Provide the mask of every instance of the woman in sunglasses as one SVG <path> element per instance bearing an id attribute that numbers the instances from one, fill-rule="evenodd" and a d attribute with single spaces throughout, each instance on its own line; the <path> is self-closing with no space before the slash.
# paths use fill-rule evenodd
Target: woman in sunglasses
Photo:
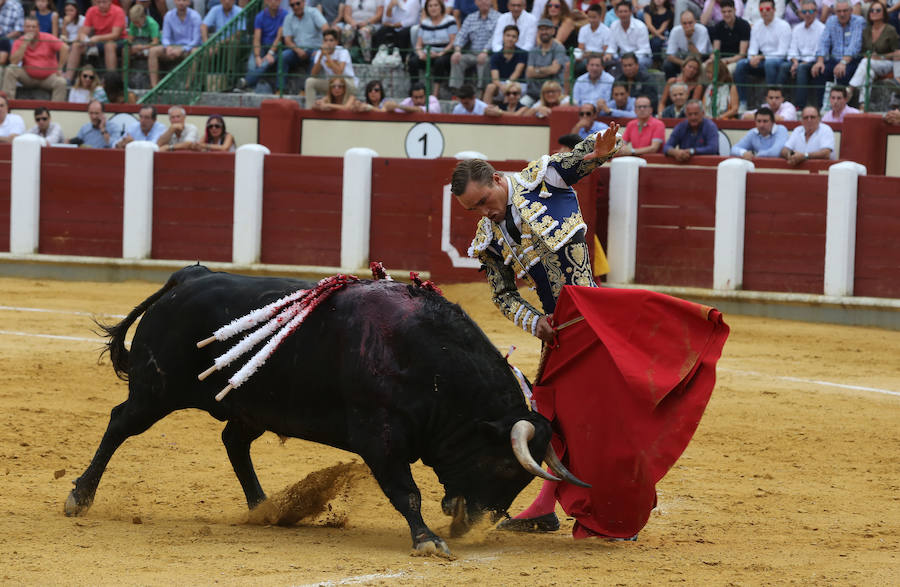
<path id="1" fill-rule="evenodd" d="M 854 92 L 859 92 L 861 87 L 869 88 L 873 80 L 889 74 L 896 76 L 900 71 L 900 54 L 898 50 L 900 46 L 900 39 L 896 30 L 888 21 L 888 8 L 882 0 L 875 0 L 870 4 L 866 19 L 867 23 L 862 36 L 862 53 L 866 54 L 871 51 L 871 58 L 865 58 L 860 63 L 849 83 L 849 95 L 848 100 L 852 98 Z M 861 99 L 861 106 L 866 106 Z"/>
<path id="2" fill-rule="evenodd" d="M 213 114 L 208 119 L 206 125 L 206 132 L 202 137 L 198 144 L 199 150 L 207 151 L 230 152 L 235 151 L 236 147 L 234 137 L 226 131 L 225 121 L 221 115 Z"/>
<path id="3" fill-rule="evenodd" d="M 355 99 L 353 109 L 358 112 L 370 112 L 374 111 L 383 112 L 384 108 L 385 96 L 382 82 L 379 80 L 370 80 L 366 86 L 364 101 Z"/>
<path id="4" fill-rule="evenodd" d="M 68 98 L 68 103 L 78 103 L 87 104 L 92 100 L 96 100 L 106 103 L 108 99 L 103 87 L 100 84 L 100 79 L 92 65 L 87 64 L 82 67 L 69 91 Z"/>
<path id="5" fill-rule="evenodd" d="M 567 3 L 566 0 L 548 0 L 541 15 L 541 19 L 548 19 L 553 22 L 556 27 L 556 40 L 562 44 L 567 48 L 574 48 L 578 46 L 578 28 Z"/>
<path id="6" fill-rule="evenodd" d="M 353 110 L 357 101 L 355 97 L 348 89 L 348 84 L 346 78 L 342 77 L 334 77 L 329 79 L 328 92 L 326 96 L 315 101 L 312 108 L 316 110 L 330 111 L 341 110 Z"/>

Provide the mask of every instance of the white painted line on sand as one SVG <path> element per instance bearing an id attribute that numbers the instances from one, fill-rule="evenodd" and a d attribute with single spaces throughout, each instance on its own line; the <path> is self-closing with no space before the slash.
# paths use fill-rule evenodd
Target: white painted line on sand
<path id="1" fill-rule="evenodd" d="M 71 310 L 52 309 L 27 307 L 5 306 L 0 305 L 0 311 L 36 312 L 45 313 L 53 313 L 75 315 L 91 317 L 94 316 L 100 316 L 118 318 L 120 319 L 125 317 L 124 315 L 88 312 Z"/>
<path id="2" fill-rule="evenodd" d="M 803 378 L 787 376 L 780 376 L 757 372 L 718 367 L 718 371 L 732 374 L 774 379 L 779 380 L 821 386 L 833 387 L 843 389 L 876 393 L 900 397 L 900 392 L 878 388 L 846 384 L 831 382 L 827 381 Z"/>
<path id="3" fill-rule="evenodd" d="M 0 330 L 0 335 L 17 336 L 43 338 L 59 340 L 97 343 L 104 344 L 104 339 L 98 336 L 93 338 L 47 334 L 33 333 L 14 331 Z"/>
<path id="4" fill-rule="evenodd" d="M 407 572 L 396 572 L 398 573 L 376 574 L 370 574 L 344 578 L 331 581 L 331 580 L 312 583 L 298 586 L 299 587 L 314 587 L 344 585 L 360 584 L 377 580 L 394 579 L 407 576 Z"/>

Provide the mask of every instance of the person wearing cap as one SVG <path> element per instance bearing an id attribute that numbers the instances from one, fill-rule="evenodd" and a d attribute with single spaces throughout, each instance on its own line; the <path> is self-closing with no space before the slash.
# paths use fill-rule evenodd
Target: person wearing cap
<path id="1" fill-rule="evenodd" d="M 555 39 L 556 27 L 550 19 L 541 19 L 537 24 L 538 38 L 535 48 L 530 51 L 526 71 L 527 86 L 526 93 L 533 103 L 539 99 L 543 84 L 548 81 L 555 81 L 563 85 L 568 64 L 568 57 L 564 46 Z"/>

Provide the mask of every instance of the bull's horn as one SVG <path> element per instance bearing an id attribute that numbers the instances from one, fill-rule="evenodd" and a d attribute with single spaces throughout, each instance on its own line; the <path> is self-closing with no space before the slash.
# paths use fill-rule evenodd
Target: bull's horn
<path id="1" fill-rule="evenodd" d="M 576 477 L 564 466 L 555 452 L 552 446 L 548 446 L 544 459 L 551 470 L 565 481 L 578 486 L 590 489 L 591 485 L 582 481 Z"/>
<path id="2" fill-rule="evenodd" d="M 561 479 L 550 474 L 542 469 L 532 456 L 528 447 L 527 443 L 533 436 L 535 432 L 534 425 L 526 420 L 519 420 L 514 425 L 511 430 L 510 436 L 512 449 L 518 461 L 524 469 L 536 476 L 553 481 L 561 481 Z"/>

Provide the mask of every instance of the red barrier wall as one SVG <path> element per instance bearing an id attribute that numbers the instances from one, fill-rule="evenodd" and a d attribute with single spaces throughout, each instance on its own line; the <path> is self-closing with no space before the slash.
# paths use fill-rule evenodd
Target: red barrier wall
<path id="1" fill-rule="evenodd" d="M 262 263 L 332 266 L 340 266 L 342 180 L 343 162 L 341 158 L 311 157 L 272 154 L 266 157 L 264 170 L 261 257 Z"/>
<path id="2" fill-rule="evenodd" d="M 424 193 L 430 194 L 432 212 L 430 224 L 430 232 L 433 237 L 428 244 L 430 252 L 428 267 L 434 280 L 438 283 L 484 281 L 484 275 L 475 269 L 454 267 L 448 254 L 441 249 L 441 237 L 444 223 L 443 214 L 443 186 L 449 183 L 456 161 L 451 159 L 443 159 L 444 171 L 437 184 Z M 455 201 L 455 197 L 450 195 L 449 241 L 460 257 L 466 258 L 479 220 L 477 215 L 464 209 Z M 499 172 L 518 172 L 528 164 L 528 161 L 507 160 L 490 162 Z"/>
<path id="3" fill-rule="evenodd" d="M 801 176 L 759 172 L 747 174 L 747 181 L 743 290 L 791 292 L 822 294 L 824 286 L 824 264 L 827 198 L 827 175 Z"/>
<path id="4" fill-rule="evenodd" d="M 11 144 L 0 145 L 0 252 L 9 252 L 10 248 L 10 188 L 11 166 Z"/>
<path id="5" fill-rule="evenodd" d="M 895 178 L 872 176 L 859 177 L 854 287 L 854 296 L 894 297 L 900 296 L 900 215 L 900 182 Z"/>
<path id="6" fill-rule="evenodd" d="M 595 234 L 606 252 L 608 244 L 609 187 L 609 166 L 604 166 L 594 171 L 594 172 L 575 186 L 584 219 L 589 228 L 585 239 L 589 245 L 593 261 L 593 243 Z"/>
<path id="7" fill-rule="evenodd" d="M 639 206 L 635 279 L 637 283 L 706 287 L 712 287 L 715 212 L 716 169 L 686 169 L 674 168 L 645 170 L 639 174 Z"/>
<path id="8" fill-rule="evenodd" d="M 44 148 L 41 153 L 41 171 L 39 241 L 38 252 L 45 254 L 58 254 L 106 257 L 121 255 L 122 248 L 124 162 L 124 153 L 120 151 L 78 149 Z"/>
<path id="9" fill-rule="evenodd" d="M 231 262 L 232 257 L 232 244 L 234 155 L 214 153 L 193 153 L 187 154 L 162 152 L 155 155 L 154 166 L 153 221 L 151 257 L 157 259 L 170 259 Z M 117 187 L 121 193 L 121 181 Z"/>
<path id="10" fill-rule="evenodd" d="M 430 267 L 430 249 L 434 242 L 439 249 L 441 232 L 435 232 L 428 220 L 433 215 L 441 216 L 441 206 L 428 194 L 443 193 L 443 186 L 449 182 L 455 160 L 446 158 L 430 160 L 374 158 L 373 163 L 370 241 L 370 260 L 383 262 L 386 268 L 418 269 Z"/>

